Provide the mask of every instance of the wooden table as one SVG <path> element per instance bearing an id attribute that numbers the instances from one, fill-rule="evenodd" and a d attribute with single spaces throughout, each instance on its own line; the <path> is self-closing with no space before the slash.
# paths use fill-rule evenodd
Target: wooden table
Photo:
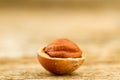
<path id="1" fill-rule="evenodd" d="M 48 72 L 40 65 L 36 58 L 28 59 L 23 58 L 21 59 L 17 59 L 13 60 L 9 59 L 0 60 L 0 79 L 17 79 L 15 80 L 22 79 L 31 79 L 29 80 L 34 79 L 32 80 L 37 79 L 54 80 L 120 80 L 120 63 L 108 62 L 99 62 L 91 63 L 87 63 L 87 61 L 78 69 L 72 73 L 67 75 L 55 75 Z"/>

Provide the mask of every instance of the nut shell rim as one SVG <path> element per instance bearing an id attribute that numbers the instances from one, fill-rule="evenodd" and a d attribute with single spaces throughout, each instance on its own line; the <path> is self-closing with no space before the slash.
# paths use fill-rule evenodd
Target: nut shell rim
<path id="1" fill-rule="evenodd" d="M 53 57 L 55 58 L 51 57 L 43 51 L 43 48 L 40 48 L 39 50 L 38 48 L 37 55 L 39 55 L 45 58 L 55 60 L 85 60 L 85 58 L 82 54 L 82 57 L 78 58 L 57 58 Z M 40 54 L 43 53 L 42 55 Z"/>

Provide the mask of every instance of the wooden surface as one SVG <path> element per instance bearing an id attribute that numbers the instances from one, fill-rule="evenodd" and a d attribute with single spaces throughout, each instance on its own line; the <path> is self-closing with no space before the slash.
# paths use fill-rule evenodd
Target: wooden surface
<path id="1" fill-rule="evenodd" d="M 67 75 L 55 75 L 48 72 L 40 65 L 36 58 L 28 59 L 29 58 L 25 59 L 27 58 L 23 58 L 19 59 L 1 59 L 0 62 L 0 79 L 29 79 L 37 79 L 54 80 L 120 80 L 120 63 L 116 62 L 109 61 L 107 62 L 90 62 L 90 63 L 87 61 L 78 69 L 72 73 Z"/>

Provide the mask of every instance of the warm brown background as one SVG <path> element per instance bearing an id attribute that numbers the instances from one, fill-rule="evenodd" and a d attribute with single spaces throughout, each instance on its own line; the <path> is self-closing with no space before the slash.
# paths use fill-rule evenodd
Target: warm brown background
<path id="1" fill-rule="evenodd" d="M 0 0 L 0 79 L 52 79 L 50 80 L 57 79 L 69 79 L 92 80 L 119 80 L 120 78 L 120 22 L 120 2 L 116 0 L 108 0 L 104 1 L 100 0 L 69 0 L 71 1 L 65 0 L 29 0 L 10 0 L 12 1 L 6 0 Z M 60 76 L 58 76 L 51 74 L 44 70 L 38 62 L 38 61 L 36 57 L 36 51 L 41 47 L 45 45 L 49 42 L 57 38 L 62 38 L 60 37 L 68 38 L 78 44 L 82 50 L 86 59 L 85 63 L 77 70 L 72 74 Z"/>

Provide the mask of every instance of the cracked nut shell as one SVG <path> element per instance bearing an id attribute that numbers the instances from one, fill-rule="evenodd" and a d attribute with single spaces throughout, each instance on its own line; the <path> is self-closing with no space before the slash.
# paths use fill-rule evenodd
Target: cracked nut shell
<path id="1" fill-rule="evenodd" d="M 46 70 L 52 73 L 57 74 L 68 74 L 72 72 L 78 68 L 79 68 L 79 67 L 84 61 L 85 60 L 83 56 L 82 56 L 79 58 L 53 58 L 49 56 L 49 55 L 44 52 L 43 48 L 41 49 L 39 49 L 37 53 L 37 56 L 40 63 Z"/>

